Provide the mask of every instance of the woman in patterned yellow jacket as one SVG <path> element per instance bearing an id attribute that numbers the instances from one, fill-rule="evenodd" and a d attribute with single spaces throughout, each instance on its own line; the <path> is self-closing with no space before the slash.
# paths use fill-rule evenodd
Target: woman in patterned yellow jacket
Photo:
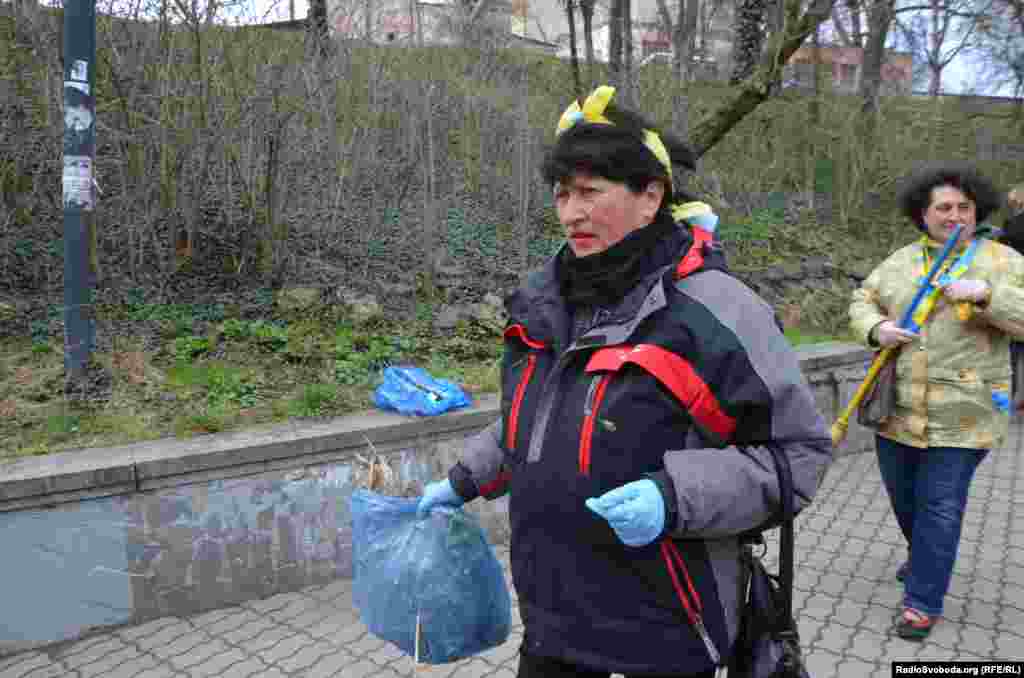
<path id="1" fill-rule="evenodd" d="M 908 640 L 924 640 L 941 614 L 957 553 L 970 482 L 975 470 L 990 450 L 1001 446 L 1009 424 L 1010 341 L 1024 338 L 1024 257 L 1008 247 L 983 237 L 978 226 L 1000 207 L 1000 193 L 991 182 L 969 167 L 949 165 L 925 169 L 910 178 L 898 197 L 902 213 L 923 232 L 919 240 L 896 251 L 877 267 L 854 293 L 849 313 L 854 334 L 872 347 L 902 346 L 897 358 L 895 409 L 876 431 L 878 465 L 899 525 L 907 541 L 909 557 L 896 574 L 904 583 L 903 611 L 894 631 Z M 963 225 L 960 239 L 944 266 L 929 317 L 916 335 L 899 327 L 898 322 L 938 253 L 957 225 Z"/>

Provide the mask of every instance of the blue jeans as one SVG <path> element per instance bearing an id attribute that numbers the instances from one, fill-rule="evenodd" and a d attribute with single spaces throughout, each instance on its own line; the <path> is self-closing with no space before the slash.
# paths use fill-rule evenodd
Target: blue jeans
<path id="1" fill-rule="evenodd" d="M 910 567 L 904 581 L 904 607 L 912 607 L 930 616 L 942 614 L 944 598 L 948 589 L 958 549 L 970 482 L 977 467 L 987 454 L 989 450 L 945 447 L 915 448 L 876 435 L 877 454 L 880 472 L 901 530 L 907 541 L 910 554 Z"/>

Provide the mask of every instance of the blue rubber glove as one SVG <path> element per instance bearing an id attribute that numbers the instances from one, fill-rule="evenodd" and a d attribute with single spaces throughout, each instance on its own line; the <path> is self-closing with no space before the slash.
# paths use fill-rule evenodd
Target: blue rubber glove
<path id="1" fill-rule="evenodd" d="M 465 502 L 455 491 L 449 480 L 447 479 L 430 483 L 424 488 L 424 492 L 418 503 L 417 510 L 418 517 L 423 518 L 427 516 L 432 508 L 436 506 L 444 506 L 457 507 L 462 506 Z"/>
<path id="2" fill-rule="evenodd" d="M 654 541 L 664 530 L 666 518 L 666 509 L 661 492 L 656 484 L 649 478 L 625 484 L 595 498 L 589 498 L 585 502 L 588 508 L 608 521 L 621 541 L 629 546 L 645 546 Z"/>

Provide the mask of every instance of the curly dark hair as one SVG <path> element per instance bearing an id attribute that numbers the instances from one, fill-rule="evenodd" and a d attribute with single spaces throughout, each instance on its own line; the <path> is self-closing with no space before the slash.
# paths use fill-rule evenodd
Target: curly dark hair
<path id="1" fill-rule="evenodd" d="M 976 204 L 977 223 L 981 223 L 1002 206 L 1002 193 L 993 182 L 986 178 L 970 165 L 948 163 L 928 166 L 910 175 L 905 181 L 897 196 L 897 201 L 902 214 L 919 228 L 923 228 L 923 218 L 931 202 L 933 189 L 948 186 L 959 189 Z"/>
<path id="2" fill-rule="evenodd" d="M 659 134 L 673 164 L 691 172 L 696 168 L 696 157 L 691 148 L 675 135 L 660 130 L 637 112 L 617 107 L 611 102 L 603 114 L 613 125 L 580 122 L 559 135 L 553 146 L 548 149 L 540 168 L 540 173 L 547 184 L 551 185 L 564 180 L 579 172 L 583 172 L 624 184 L 635 193 L 640 193 L 653 179 L 666 183 L 666 197 L 662 203 L 664 209 L 676 200 L 691 200 L 692 196 L 672 186 L 664 166 L 643 143 L 644 130 L 652 130 Z"/>

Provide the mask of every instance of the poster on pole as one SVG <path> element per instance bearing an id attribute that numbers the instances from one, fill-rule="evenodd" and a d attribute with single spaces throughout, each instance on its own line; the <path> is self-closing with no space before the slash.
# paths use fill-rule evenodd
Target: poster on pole
<path id="1" fill-rule="evenodd" d="M 65 155 L 88 156 L 93 156 L 95 138 L 94 119 L 94 103 L 89 93 L 89 85 L 84 83 L 65 81 L 64 86 L 64 126 L 63 151 Z"/>
<path id="2" fill-rule="evenodd" d="M 93 186 L 92 157 L 86 156 L 65 155 L 62 179 L 63 191 L 63 202 L 65 209 L 89 211 L 94 210 Z"/>

